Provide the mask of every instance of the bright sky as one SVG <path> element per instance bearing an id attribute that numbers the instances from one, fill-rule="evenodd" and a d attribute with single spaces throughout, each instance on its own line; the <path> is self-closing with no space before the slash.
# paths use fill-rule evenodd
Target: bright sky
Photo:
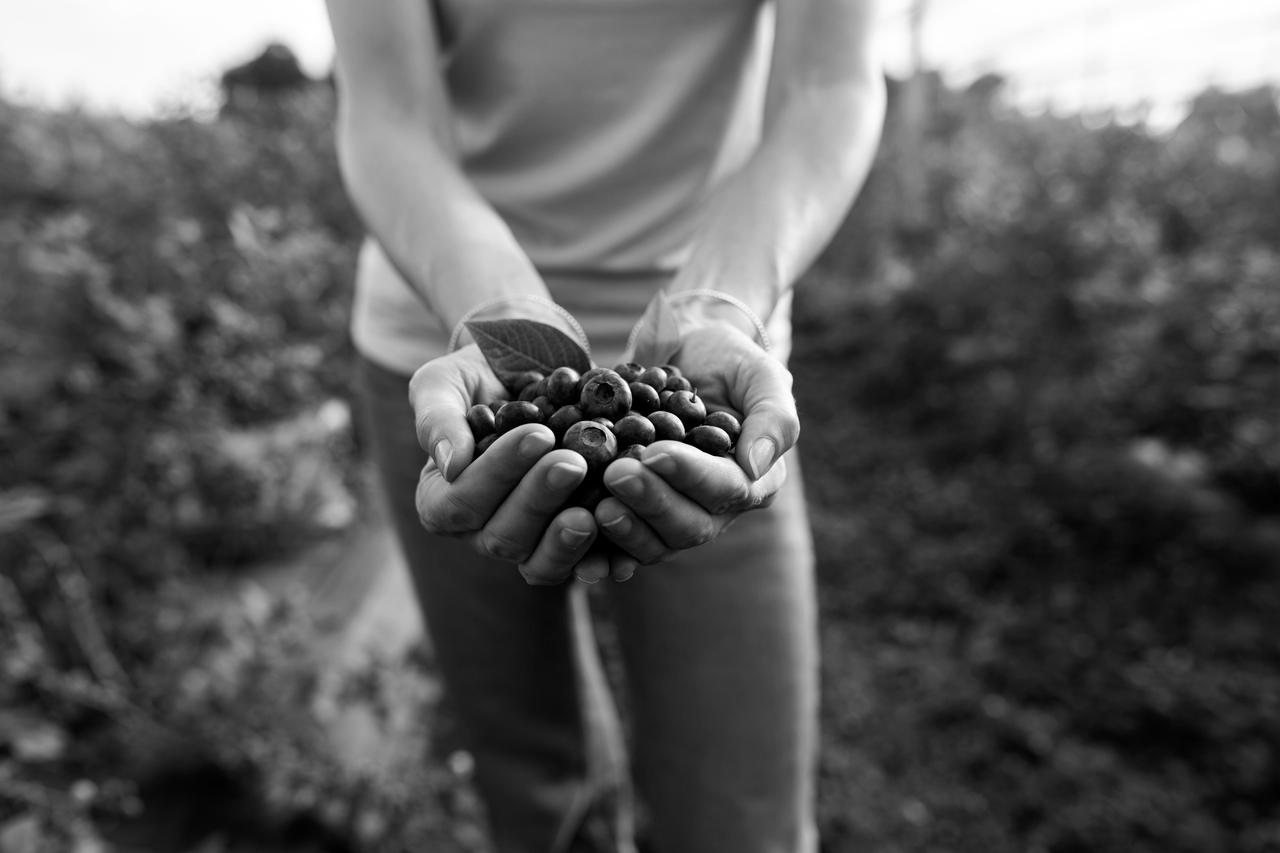
<path id="1" fill-rule="evenodd" d="M 1015 95 L 1028 104 L 1056 103 L 1065 107 L 1129 104 L 1144 99 L 1176 104 L 1209 83 L 1233 87 L 1280 81 L 1280 5 L 1268 0 L 927 0 L 923 45 L 927 62 L 960 83 L 988 70 L 1004 70 L 1011 78 Z M 0 0 L 0 91 L 23 100 L 57 104 L 78 103 L 140 115 L 164 104 L 201 102 L 213 95 L 212 82 L 225 67 L 252 57 L 268 40 L 281 40 L 294 49 L 307 70 L 318 75 L 328 70 L 333 49 L 322 0 Z M 908 9 L 914 0 L 878 0 L 889 69 L 899 72 L 908 67 Z"/>

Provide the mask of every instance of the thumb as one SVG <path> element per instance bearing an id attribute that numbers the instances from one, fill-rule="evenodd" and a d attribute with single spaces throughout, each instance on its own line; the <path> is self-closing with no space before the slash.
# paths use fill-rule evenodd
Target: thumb
<path id="1" fill-rule="evenodd" d="M 759 358 L 744 359 L 736 373 L 730 392 L 731 398 L 740 400 L 744 416 L 735 454 L 736 461 L 754 481 L 762 478 L 784 454 L 794 446 L 799 436 L 800 425 L 792 388 L 792 375 L 782 363 L 762 353 Z"/>
<path id="2" fill-rule="evenodd" d="M 474 454 L 474 440 L 465 416 L 472 399 L 463 374 L 448 356 L 427 363 L 416 371 L 410 383 L 409 400 L 414 412 L 414 421 L 419 444 L 430 456 L 447 482 L 452 482 L 470 462 Z"/>

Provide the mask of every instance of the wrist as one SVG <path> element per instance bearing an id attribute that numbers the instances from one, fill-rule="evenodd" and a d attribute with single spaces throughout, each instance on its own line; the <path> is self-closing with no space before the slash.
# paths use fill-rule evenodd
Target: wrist
<path id="1" fill-rule="evenodd" d="M 763 320 L 742 300 L 730 294 L 712 289 L 693 289 L 670 294 L 668 298 L 673 312 L 677 317 L 682 333 L 691 329 L 717 325 L 726 325 L 736 328 L 755 341 L 767 352 L 771 347 L 771 342 Z"/>

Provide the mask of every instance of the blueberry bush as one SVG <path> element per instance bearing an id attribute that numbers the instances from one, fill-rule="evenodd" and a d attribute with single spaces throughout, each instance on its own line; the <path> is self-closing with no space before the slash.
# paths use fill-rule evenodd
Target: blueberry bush
<path id="1" fill-rule="evenodd" d="M 1004 106 L 996 84 L 952 90 L 933 81 L 927 125 L 912 129 L 893 109 L 868 189 L 797 293 L 794 371 L 805 431 L 800 443 L 819 556 L 825 657 L 820 812 L 825 850 L 1261 853 L 1280 849 L 1280 518 L 1280 238 L 1273 221 L 1280 184 L 1280 116 L 1275 89 L 1202 93 L 1172 132 L 1107 117 L 1028 115 Z M 214 119 L 180 111 L 143 122 L 0 103 L 0 847 L 28 850 L 478 850 L 473 805 L 432 739 L 447 738 L 448 716 L 436 712 L 429 659 L 372 663 L 349 685 L 315 683 L 326 627 L 288 597 L 261 593 L 230 608 L 214 606 L 226 578 L 361 521 L 360 433 L 350 425 L 347 302 L 359 230 L 339 183 L 331 138 L 333 91 L 318 85 L 238 104 Z M 371 783 L 332 765 L 308 708 L 354 698 L 391 719 L 410 706 L 417 722 L 401 768 Z"/>

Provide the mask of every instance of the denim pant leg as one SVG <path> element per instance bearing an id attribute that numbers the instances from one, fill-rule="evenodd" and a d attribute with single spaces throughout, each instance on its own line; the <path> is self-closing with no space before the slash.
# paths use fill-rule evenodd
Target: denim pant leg
<path id="1" fill-rule="evenodd" d="M 632 580 L 613 589 L 612 601 L 629 684 L 634 721 L 632 760 L 638 796 L 648 815 L 648 835 L 653 853 L 814 853 L 817 843 L 813 805 L 817 732 L 818 664 L 812 546 L 797 462 L 791 457 L 791 477 L 771 507 L 745 516 L 713 543 L 686 552 L 674 562 L 641 568 Z"/>
<path id="2" fill-rule="evenodd" d="M 387 505 L 409 566 L 426 627 L 447 691 L 459 714 L 462 733 L 475 758 L 477 787 L 486 805 L 495 846 L 502 853 L 555 853 L 588 849 L 574 836 L 587 811 L 622 771 L 613 719 L 598 661 L 583 656 L 589 645 L 574 627 L 585 624 L 585 609 L 569 595 L 573 586 L 529 587 L 510 563 L 482 558 L 463 542 L 426 533 L 417 517 L 413 498 L 425 455 L 417 444 L 407 392 L 409 378 L 363 360 L 359 372 L 364 421 L 386 493 Z"/>

